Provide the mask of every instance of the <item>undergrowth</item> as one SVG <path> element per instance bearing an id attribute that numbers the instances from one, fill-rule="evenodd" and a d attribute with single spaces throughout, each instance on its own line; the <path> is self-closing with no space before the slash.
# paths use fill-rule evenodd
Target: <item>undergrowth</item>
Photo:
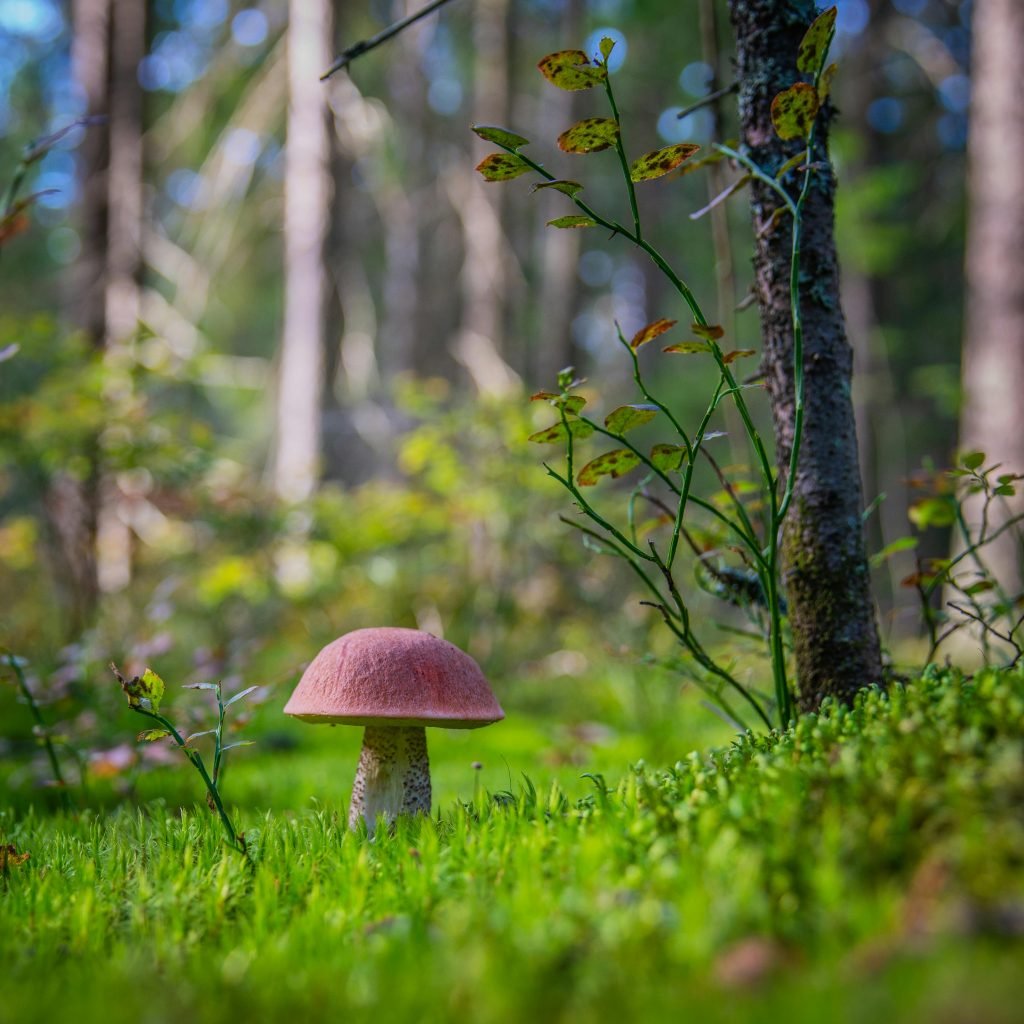
<path id="1" fill-rule="evenodd" d="M 663 1019 L 684 1009 L 712 1019 L 762 1019 L 835 1020 L 1013 1020 L 1024 989 L 1018 966 L 1024 925 L 1024 672 L 987 670 L 972 678 L 934 668 L 905 688 L 864 692 L 851 709 L 830 704 L 781 733 L 748 738 L 656 771 L 639 764 L 613 784 L 593 774 L 575 799 L 536 780 L 444 808 L 436 819 L 407 822 L 374 843 L 346 831 L 342 800 L 311 813 L 250 815 L 242 822 L 256 867 L 252 872 L 222 843 L 204 808 L 175 810 L 160 801 L 110 814 L 0 815 L 0 847 L 6 848 L 0 904 L 1 1021 L 59 1020 L 73 1001 L 79 1021 L 280 1019 L 342 1015 L 424 1021 Z"/>

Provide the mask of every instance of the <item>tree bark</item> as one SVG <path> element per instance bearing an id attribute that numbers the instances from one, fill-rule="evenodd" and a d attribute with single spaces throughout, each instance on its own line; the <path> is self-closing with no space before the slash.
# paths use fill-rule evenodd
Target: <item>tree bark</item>
<path id="1" fill-rule="evenodd" d="M 1018 77 L 1012 72 L 1024 43 L 1024 9 L 1019 0 L 976 0 L 973 15 L 972 93 L 968 150 L 968 223 L 966 261 L 967 294 L 962 373 L 964 400 L 960 428 L 962 449 L 984 450 L 988 463 L 1003 463 L 1003 472 L 1024 472 L 1024 275 L 1020 269 L 1024 263 L 1024 107 L 1020 102 Z M 987 561 L 1005 588 L 1014 593 L 1024 587 L 1024 568 L 1019 538 L 1010 530 L 986 549 Z M 1024 489 L 997 512 L 990 526 L 997 529 L 1009 515 L 1024 512 Z"/>
<path id="2" fill-rule="evenodd" d="M 839 300 L 839 277 L 834 235 L 835 182 L 827 155 L 828 124 L 832 111 L 828 108 L 820 115 L 814 159 L 822 165 L 804 209 L 800 290 L 804 326 L 805 418 L 793 503 L 783 530 L 783 571 L 797 667 L 799 706 L 813 711 L 826 695 L 849 701 L 860 688 L 882 679 L 880 648 L 871 594 L 862 523 L 862 499 L 851 385 L 852 357 Z M 742 141 L 751 158 L 771 175 L 802 147 L 799 141 L 784 143 L 773 130 L 769 109 L 774 96 L 797 80 L 796 57 L 800 42 L 816 13 L 814 0 L 729 0 L 736 35 Z M 787 217 L 773 230 L 763 230 L 781 202 L 774 192 L 756 181 L 752 190 L 751 209 L 756 238 L 754 268 L 764 347 L 762 367 L 770 400 L 780 474 L 784 477 L 793 442 L 795 398 L 793 370 L 793 337 L 789 295 L 791 223 Z"/>
<path id="3" fill-rule="evenodd" d="M 289 97 L 285 167 L 284 245 L 285 249 L 285 305 L 277 401 L 273 483 L 276 494 L 287 501 L 303 501 L 313 493 L 319 478 L 321 439 L 321 398 L 324 386 L 325 311 L 329 285 L 324 256 L 329 231 L 331 194 L 329 122 L 326 92 L 317 74 L 331 62 L 331 7 L 328 0 L 292 0 L 289 7 L 288 58 Z"/>

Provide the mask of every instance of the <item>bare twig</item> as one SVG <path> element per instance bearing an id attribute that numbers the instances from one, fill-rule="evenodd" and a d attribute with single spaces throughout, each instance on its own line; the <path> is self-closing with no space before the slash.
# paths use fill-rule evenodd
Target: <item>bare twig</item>
<path id="1" fill-rule="evenodd" d="M 682 119 L 696 111 L 713 104 L 726 97 L 734 93 L 738 92 L 739 82 L 734 82 L 729 85 L 709 93 L 681 111 L 677 115 L 677 119 Z"/>
<path id="2" fill-rule="evenodd" d="M 326 80 L 334 74 L 349 65 L 352 61 L 387 41 L 414 23 L 446 4 L 450 0 L 432 0 L 425 7 L 394 23 L 373 37 L 357 42 L 343 51 L 320 77 L 321 82 Z"/>

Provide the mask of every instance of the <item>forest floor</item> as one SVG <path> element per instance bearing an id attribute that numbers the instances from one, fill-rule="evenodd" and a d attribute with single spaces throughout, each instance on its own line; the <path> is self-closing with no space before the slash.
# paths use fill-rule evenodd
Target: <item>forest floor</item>
<path id="1" fill-rule="evenodd" d="M 359 743 L 357 730 L 308 730 L 299 748 L 265 735 L 262 752 L 237 759 L 224 785 L 252 850 L 253 868 L 225 846 L 186 766 L 142 776 L 130 801 L 96 797 L 87 810 L 49 810 L 11 788 L 0 809 L 0 847 L 13 846 L 0 877 L 0 1021 L 175 1021 L 278 1020 L 498 1021 L 719 1020 L 998 1022 L 1020 1020 L 1024 984 L 1024 670 L 974 675 L 930 672 L 904 689 L 863 694 L 853 711 L 831 707 L 779 735 L 734 741 L 715 723 L 688 733 L 635 734 L 514 717 L 489 730 L 434 735 L 436 818 L 410 821 L 372 841 L 346 831 L 344 802 Z M 686 739 L 696 740 L 704 752 L 686 754 Z"/>

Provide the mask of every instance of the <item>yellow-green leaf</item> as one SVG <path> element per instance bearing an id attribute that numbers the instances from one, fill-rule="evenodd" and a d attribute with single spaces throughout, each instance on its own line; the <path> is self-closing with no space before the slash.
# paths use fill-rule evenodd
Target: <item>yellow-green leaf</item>
<path id="1" fill-rule="evenodd" d="M 540 444 L 551 444 L 566 440 L 567 435 L 565 423 L 559 422 L 529 436 L 528 441 Z M 568 419 L 569 432 L 575 439 L 582 439 L 593 433 L 594 428 L 588 423 L 575 419 Z"/>
<path id="2" fill-rule="evenodd" d="M 170 735 L 169 731 L 165 729 L 151 729 L 140 732 L 137 736 L 138 742 L 151 742 L 159 740 Z"/>
<path id="3" fill-rule="evenodd" d="M 531 192 L 534 192 L 546 189 L 552 189 L 568 196 L 573 197 L 583 190 L 583 185 L 571 180 L 559 179 L 557 180 L 543 182 L 536 184 L 531 188 Z"/>
<path id="4" fill-rule="evenodd" d="M 697 144 L 689 143 L 680 143 L 647 153 L 635 160 L 630 167 L 630 176 L 633 182 L 637 182 L 659 178 L 676 168 L 701 148 Z"/>
<path id="5" fill-rule="evenodd" d="M 557 87 L 566 91 L 578 91 L 591 88 L 604 82 L 607 74 L 606 70 L 602 67 L 591 65 L 586 54 L 579 50 L 565 50 L 546 55 L 538 63 L 538 68 L 547 80 Z"/>
<path id="6" fill-rule="evenodd" d="M 547 226 L 563 229 L 576 228 L 583 228 L 597 226 L 597 222 L 589 217 L 581 215 L 566 215 L 547 222 Z"/>
<path id="7" fill-rule="evenodd" d="M 581 120 L 562 133 L 557 140 L 559 148 L 566 152 L 584 154 L 607 149 L 614 145 L 618 136 L 618 126 L 613 119 L 601 117 L 592 117 Z"/>
<path id="8" fill-rule="evenodd" d="M 838 67 L 836 63 L 832 63 L 823 71 L 818 81 L 818 93 L 819 105 L 823 105 L 828 97 L 831 89 L 831 85 L 837 71 Z"/>
<path id="9" fill-rule="evenodd" d="M 520 157 L 514 154 L 504 152 L 491 154 L 477 165 L 476 170 L 489 182 L 499 182 L 514 179 L 530 170 L 528 164 Z"/>
<path id="10" fill-rule="evenodd" d="M 635 350 L 648 342 L 670 330 L 678 321 L 661 318 L 648 324 L 635 334 L 630 343 L 630 347 Z"/>
<path id="11" fill-rule="evenodd" d="M 818 94 L 814 87 L 806 83 L 798 82 L 776 95 L 771 104 L 771 117 L 777 133 L 782 140 L 805 138 L 809 135 L 820 106 Z"/>
<path id="12" fill-rule="evenodd" d="M 521 146 L 528 144 L 529 140 L 507 129 L 497 126 L 475 125 L 470 129 L 482 139 L 510 149 L 517 149 Z"/>
<path id="13" fill-rule="evenodd" d="M 710 351 L 709 345 L 704 342 L 685 342 L 669 346 L 662 349 L 664 353 L 689 355 L 691 354 L 706 353 Z"/>
<path id="14" fill-rule="evenodd" d="M 657 444 L 651 449 L 650 458 L 653 465 L 664 472 L 678 470 L 687 457 L 686 447 L 678 444 Z"/>
<path id="15" fill-rule="evenodd" d="M 605 427 L 610 431 L 617 434 L 623 434 L 630 430 L 650 422 L 658 413 L 658 407 L 650 404 L 631 404 L 618 407 L 605 417 Z"/>
<path id="16" fill-rule="evenodd" d="M 636 453 L 626 449 L 618 449 L 604 453 L 585 465 L 578 473 L 577 482 L 582 486 L 594 486 L 600 478 L 607 476 L 618 478 L 633 469 L 640 464 L 640 458 Z"/>
<path id="17" fill-rule="evenodd" d="M 825 58 L 835 27 L 838 9 L 834 6 L 820 13 L 809 27 L 800 44 L 797 57 L 797 67 L 801 72 L 815 74 Z"/>
<path id="18" fill-rule="evenodd" d="M 609 37 L 603 37 L 600 41 L 599 47 L 603 58 L 607 61 L 615 46 L 615 40 Z"/>

